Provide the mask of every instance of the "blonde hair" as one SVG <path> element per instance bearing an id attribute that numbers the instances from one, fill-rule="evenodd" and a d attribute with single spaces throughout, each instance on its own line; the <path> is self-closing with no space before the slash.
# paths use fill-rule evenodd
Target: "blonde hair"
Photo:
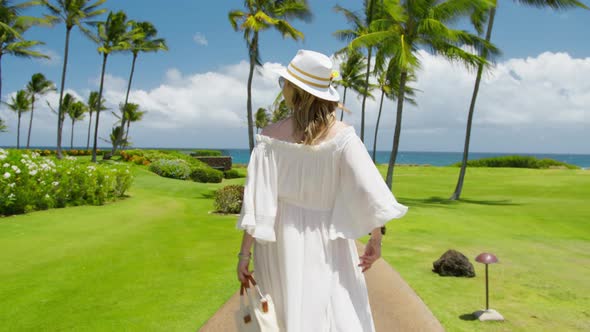
<path id="1" fill-rule="evenodd" d="M 292 90 L 292 94 L 291 103 L 293 107 L 292 111 L 294 124 L 294 135 L 298 137 L 302 134 L 303 138 L 299 143 L 310 145 L 314 145 L 318 139 L 326 134 L 331 126 L 335 123 L 336 119 L 335 111 L 339 104 L 335 101 L 330 101 L 319 98 L 303 90 L 290 82 L 289 86 Z"/>

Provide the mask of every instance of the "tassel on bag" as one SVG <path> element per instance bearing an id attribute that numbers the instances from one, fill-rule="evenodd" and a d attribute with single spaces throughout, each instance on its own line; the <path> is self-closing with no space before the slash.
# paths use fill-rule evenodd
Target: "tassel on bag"
<path id="1" fill-rule="evenodd" d="M 237 314 L 236 321 L 239 332 L 279 332 L 277 317 L 273 301 L 269 294 L 264 295 L 252 276 L 247 277 L 254 287 L 255 291 L 250 288 L 249 282 L 241 284 L 240 293 L 240 309 Z"/>

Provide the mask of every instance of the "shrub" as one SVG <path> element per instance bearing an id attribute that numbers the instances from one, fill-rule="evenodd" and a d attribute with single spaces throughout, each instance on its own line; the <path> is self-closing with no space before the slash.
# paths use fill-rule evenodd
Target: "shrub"
<path id="1" fill-rule="evenodd" d="M 222 152 L 218 150 L 208 150 L 202 149 L 204 150 L 195 150 L 192 154 L 191 152 L 191 156 L 222 156 Z"/>
<path id="2" fill-rule="evenodd" d="M 228 213 L 240 213 L 241 208 L 243 199 L 244 186 L 240 185 L 228 185 L 216 191 L 215 195 L 214 204 L 215 208 L 217 212 Z"/>
<path id="3" fill-rule="evenodd" d="M 511 156 L 505 156 L 472 160 L 468 160 L 467 165 L 470 167 L 501 167 L 524 168 L 529 168 L 538 169 L 549 168 L 552 166 L 563 166 L 570 169 L 578 169 L 580 167 L 551 159 L 546 158 L 540 160 L 532 156 L 525 156 L 513 155 Z M 461 163 L 459 162 L 452 165 L 455 166 L 460 167 Z"/>
<path id="4" fill-rule="evenodd" d="M 149 170 L 159 175 L 164 177 L 184 180 L 189 178 L 191 174 L 191 167 L 184 161 L 179 159 L 173 160 L 160 159 L 153 162 L 149 165 Z"/>
<path id="5" fill-rule="evenodd" d="M 59 161 L 52 158 L 41 157 L 39 153 L 13 150 L 0 150 L 0 215 L 20 214 L 43 209 L 90 204 L 95 205 L 101 205 L 106 202 L 123 196 L 132 183 L 132 177 L 127 167 L 120 165 L 97 165 L 71 157 Z"/>
<path id="6" fill-rule="evenodd" d="M 241 173 L 234 169 L 229 169 L 231 170 L 224 171 L 224 177 L 227 179 L 239 178 L 243 177 L 241 174 Z"/>
<path id="7" fill-rule="evenodd" d="M 224 175 L 222 171 L 217 170 L 210 168 L 200 168 L 196 167 L 191 170 L 190 179 L 196 182 L 209 183 L 221 183 Z"/>

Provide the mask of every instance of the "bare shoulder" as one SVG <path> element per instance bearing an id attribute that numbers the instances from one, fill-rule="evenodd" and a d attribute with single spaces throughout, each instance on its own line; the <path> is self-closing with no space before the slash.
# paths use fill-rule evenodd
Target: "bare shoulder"
<path id="1" fill-rule="evenodd" d="M 271 137 L 277 138 L 282 136 L 281 132 L 286 128 L 289 121 L 290 121 L 289 117 L 284 119 L 273 123 L 268 124 L 267 126 L 263 128 L 260 134 Z"/>

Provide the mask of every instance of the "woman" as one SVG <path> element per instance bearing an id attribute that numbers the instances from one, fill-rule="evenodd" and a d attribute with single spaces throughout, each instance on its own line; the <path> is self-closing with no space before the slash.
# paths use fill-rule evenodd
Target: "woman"
<path id="1" fill-rule="evenodd" d="M 294 332 L 323 331 L 344 332 L 375 331 L 363 273 L 381 256 L 381 227 L 391 219 L 400 218 L 407 212 L 407 207 L 398 203 L 381 176 L 353 127 L 336 120 L 335 113 L 339 98 L 338 93 L 331 85 L 333 63 L 326 55 L 312 51 L 300 50 L 286 69 L 281 71 L 279 80 L 286 103 L 293 113 L 289 118 L 266 127 L 256 138 L 257 144 L 252 152 L 248 166 L 242 209 L 236 227 L 244 230 L 237 271 L 239 282 L 247 283 L 252 244 L 254 247 L 254 269 L 258 286 L 273 299 L 281 331 Z M 358 257 L 354 239 L 371 234 L 363 256 Z"/>

